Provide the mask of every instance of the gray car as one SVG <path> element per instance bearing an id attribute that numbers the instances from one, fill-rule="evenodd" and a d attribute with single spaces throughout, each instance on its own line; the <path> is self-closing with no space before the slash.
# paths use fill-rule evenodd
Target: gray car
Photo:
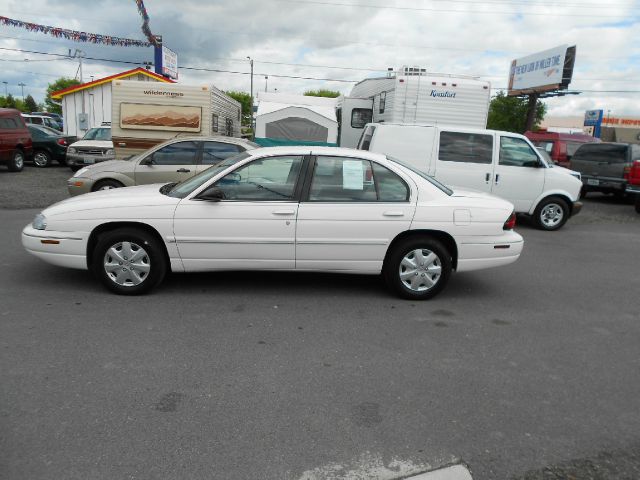
<path id="1" fill-rule="evenodd" d="M 575 153 L 571 160 L 571 168 L 581 173 L 583 184 L 582 194 L 594 191 L 622 195 L 626 193 L 629 171 L 634 161 L 640 159 L 640 145 L 636 145 L 621 143 L 591 143 L 580 146 Z"/>
<path id="2" fill-rule="evenodd" d="M 245 139 L 229 137 L 198 137 L 180 137 L 162 143 L 128 160 L 111 160 L 82 168 L 67 181 L 69 194 L 73 196 L 93 191 L 145 184 L 179 182 L 185 180 L 233 155 L 259 147 L 258 145 Z"/>

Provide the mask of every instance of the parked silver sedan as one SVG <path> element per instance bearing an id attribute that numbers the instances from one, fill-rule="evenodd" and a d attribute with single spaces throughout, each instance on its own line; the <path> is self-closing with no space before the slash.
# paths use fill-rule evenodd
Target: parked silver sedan
<path id="1" fill-rule="evenodd" d="M 69 194 L 73 196 L 99 190 L 105 190 L 129 186 L 158 183 L 181 182 L 233 155 L 259 147 L 246 139 L 219 136 L 213 137 L 181 137 L 164 142 L 128 160 L 112 160 L 81 168 L 67 182 Z"/>

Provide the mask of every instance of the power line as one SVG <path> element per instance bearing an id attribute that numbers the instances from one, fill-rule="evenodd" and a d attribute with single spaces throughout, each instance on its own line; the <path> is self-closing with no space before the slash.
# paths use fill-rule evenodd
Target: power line
<path id="1" fill-rule="evenodd" d="M 460 13 L 468 15 L 470 14 L 511 15 L 527 16 L 531 15 L 536 16 L 548 16 L 549 12 L 537 12 L 501 11 L 489 10 L 485 11 L 477 10 L 457 10 L 436 8 L 416 7 L 409 7 L 387 6 L 367 4 L 342 3 L 338 2 L 329 2 L 317 0 L 278 0 L 282 2 L 312 5 L 336 6 L 343 7 L 353 7 L 375 9 L 395 10 L 402 11 L 433 12 L 442 13 Z M 553 16 L 581 17 L 590 18 L 627 18 L 628 14 L 613 15 L 579 14 L 565 14 L 553 12 Z"/>

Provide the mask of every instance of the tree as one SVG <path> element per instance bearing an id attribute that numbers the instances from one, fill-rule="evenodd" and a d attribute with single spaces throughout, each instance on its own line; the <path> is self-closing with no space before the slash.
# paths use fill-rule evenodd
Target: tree
<path id="1" fill-rule="evenodd" d="M 16 101 L 12 95 L 13 94 L 8 94 L 8 95 L 4 100 L 4 107 L 7 108 L 16 108 Z"/>
<path id="2" fill-rule="evenodd" d="M 240 103 L 242 108 L 242 120 L 241 124 L 244 126 L 251 126 L 251 96 L 249 93 L 237 91 L 227 91 L 226 94 Z"/>
<path id="3" fill-rule="evenodd" d="M 528 98 L 510 97 L 501 91 L 491 100 L 488 117 L 487 128 L 506 131 L 523 134 L 525 129 L 528 107 Z M 538 127 L 544 118 L 546 111 L 546 105 L 539 100 L 537 100 L 534 122 L 534 128 Z"/>
<path id="4" fill-rule="evenodd" d="M 335 98 L 340 96 L 342 94 L 339 92 L 326 89 L 320 89 L 318 90 L 311 90 L 304 92 L 304 96 L 311 96 L 320 97 Z"/>
<path id="5" fill-rule="evenodd" d="M 38 106 L 34 99 L 31 95 L 28 95 L 25 99 L 24 104 L 25 112 L 32 112 L 37 111 L 38 107 Z"/>
<path id="6" fill-rule="evenodd" d="M 48 83 L 47 92 L 45 99 L 45 104 L 48 112 L 62 114 L 62 110 L 60 105 L 50 97 L 52 93 L 75 85 L 79 85 L 80 83 L 78 80 L 64 77 L 61 77 L 52 83 Z"/>

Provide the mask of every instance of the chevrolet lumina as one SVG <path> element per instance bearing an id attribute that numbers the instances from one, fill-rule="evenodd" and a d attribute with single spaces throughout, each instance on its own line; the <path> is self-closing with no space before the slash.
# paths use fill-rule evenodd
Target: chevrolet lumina
<path id="1" fill-rule="evenodd" d="M 182 182 L 128 187 L 89 193 L 64 200 L 45 209 L 23 230 L 22 241 L 26 250 L 52 265 L 91 270 L 109 290 L 119 294 L 142 294 L 157 286 L 169 272 L 264 270 L 319 271 L 364 274 L 382 274 L 391 289 L 403 299 L 430 299 L 444 288 L 453 270 L 460 272 L 510 264 L 518 259 L 523 247 L 523 238 L 513 230 L 515 219 L 513 204 L 486 193 L 451 190 L 405 163 L 375 153 L 327 147 L 273 147 L 241 152 Z"/>

